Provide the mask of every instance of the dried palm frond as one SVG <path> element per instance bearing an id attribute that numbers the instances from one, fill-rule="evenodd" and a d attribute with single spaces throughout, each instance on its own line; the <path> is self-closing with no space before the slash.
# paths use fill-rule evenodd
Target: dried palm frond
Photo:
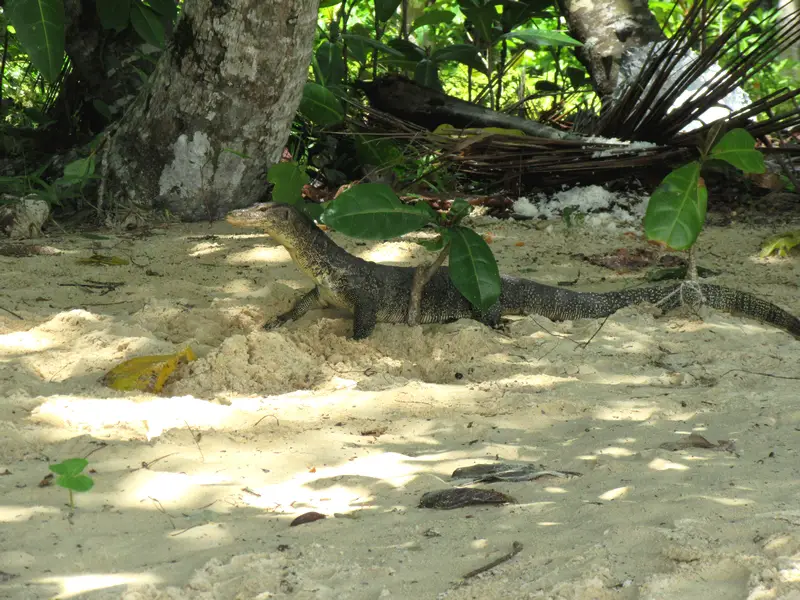
<path id="1" fill-rule="evenodd" d="M 660 170 L 666 165 L 678 165 L 688 160 L 690 153 L 687 149 L 651 144 L 627 144 L 619 141 L 595 138 L 561 139 L 455 131 L 448 135 L 429 131 L 419 126 L 368 106 L 349 101 L 350 107 L 349 129 L 400 141 L 412 152 L 435 157 L 426 175 L 435 170 L 447 168 L 479 177 L 496 185 L 512 183 L 524 185 L 548 186 L 579 181 L 586 183 L 608 181 L 657 165 Z"/>
<path id="2" fill-rule="evenodd" d="M 602 116 L 595 130 L 595 134 L 631 140 L 646 140 L 658 143 L 696 144 L 717 119 L 687 133 L 682 132 L 781 53 L 800 40 L 800 30 L 796 26 L 796 13 L 775 17 L 777 9 L 767 14 L 756 26 L 760 32 L 742 53 L 738 49 L 747 33 L 741 30 L 761 5 L 754 1 L 735 18 L 714 38 L 712 28 L 717 18 L 732 5 L 729 0 L 699 0 L 693 4 L 681 26 L 671 38 L 653 46 L 636 76 L 624 84 L 618 98 Z M 731 127 L 743 127 L 761 134 L 774 132 L 796 122 L 800 115 L 800 109 L 756 123 L 751 118 L 800 95 L 799 88 L 782 90 L 766 98 L 753 102 L 725 119 Z M 709 81 L 692 93 L 689 88 L 699 77 L 716 69 L 715 65 L 724 62 L 727 57 L 730 63 L 726 69 L 718 69 Z M 700 40 L 713 40 L 698 54 L 691 49 L 699 45 Z M 776 21 L 770 26 L 764 25 L 774 17 Z M 677 107 L 678 100 L 689 96 Z"/>

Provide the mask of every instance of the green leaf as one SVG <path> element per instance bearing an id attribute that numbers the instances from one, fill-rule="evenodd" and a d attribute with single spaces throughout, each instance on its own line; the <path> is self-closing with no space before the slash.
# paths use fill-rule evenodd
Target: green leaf
<path id="1" fill-rule="evenodd" d="M 476 29 L 480 37 L 481 44 L 485 45 L 494 41 L 496 34 L 493 28 L 494 24 L 498 21 L 498 13 L 494 5 L 465 7 L 462 3 L 461 10 L 467 19 Z"/>
<path id="2" fill-rule="evenodd" d="M 315 221 L 320 221 L 323 213 L 325 209 L 329 203 L 322 203 L 302 202 L 296 206 L 305 213 L 310 218 Z"/>
<path id="3" fill-rule="evenodd" d="M 451 61 L 455 61 L 470 67 L 483 73 L 487 73 L 487 67 L 485 62 L 479 51 L 475 46 L 468 44 L 456 44 L 438 49 L 432 53 L 431 60 L 438 62 Z"/>
<path id="4" fill-rule="evenodd" d="M 413 21 L 411 29 L 414 30 L 423 26 L 434 26 L 452 22 L 455 17 L 454 13 L 448 10 L 438 9 L 433 9 L 427 11 L 422 15 Z"/>
<path id="5" fill-rule="evenodd" d="M 147 4 L 151 7 L 154 12 L 171 20 L 174 19 L 177 14 L 178 6 L 174 0 L 147 0 Z"/>
<path id="6" fill-rule="evenodd" d="M 126 28 L 130 20 L 130 0 L 96 0 L 96 7 L 98 16 L 104 29 L 111 30 L 121 31 Z"/>
<path id="7" fill-rule="evenodd" d="M 322 80 L 317 82 L 324 86 L 335 85 L 342 82 L 346 74 L 346 66 L 342 56 L 343 49 L 341 45 L 332 43 L 326 40 L 322 42 L 316 52 L 317 63 Z"/>
<path id="8" fill-rule="evenodd" d="M 369 30 L 364 24 L 358 23 L 350 27 L 350 32 L 341 36 L 344 41 L 347 48 L 349 56 L 353 58 L 362 64 L 366 64 L 368 57 L 368 44 L 363 40 L 369 40 Z"/>
<path id="9" fill-rule="evenodd" d="M 341 0 L 322 0 L 320 3 L 319 7 L 320 9 L 324 8 L 328 8 L 339 4 L 343 1 Z"/>
<path id="10" fill-rule="evenodd" d="M 502 14 L 500 19 L 501 25 L 504 31 L 510 31 L 516 27 L 528 21 L 537 9 L 534 3 L 517 2 L 510 0 L 504 0 L 501 4 L 503 8 Z"/>
<path id="11" fill-rule="evenodd" d="M 131 8 L 130 18 L 134 29 L 144 41 L 155 47 L 162 48 L 164 43 L 164 31 L 163 26 L 157 14 L 150 8 L 146 6 L 139 0 L 135 0 Z"/>
<path id="12" fill-rule="evenodd" d="M 302 203 L 302 189 L 310 180 L 308 174 L 295 162 L 283 162 L 270 166 L 267 173 L 267 180 L 274 185 L 272 192 L 272 198 L 274 202 L 295 205 Z"/>
<path id="13" fill-rule="evenodd" d="M 71 459 L 66 459 L 60 463 L 49 465 L 49 469 L 56 474 L 69 477 L 79 475 L 88 465 L 88 460 L 81 458 L 73 458 Z"/>
<path id="14" fill-rule="evenodd" d="M 360 164 L 376 166 L 382 166 L 394 164 L 402 157 L 402 151 L 394 141 L 386 136 L 379 135 L 357 134 L 355 136 L 356 151 Z"/>
<path id="15" fill-rule="evenodd" d="M 470 214 L 471 210 L 471 205 L 466 201 L 462 199 L 455 199 L 448 212 L 448 219 L 452 221 L 455 225 L 459 222 L 466 216 Z"/>
<path id="16" fill-rule="evenodd" d="M 299 112 L 310 120 L 313 124 L 324 127 L 335 125 L 341 122 L 344 117 L 344 109 L 340 101 L 332 91 L 321 85 L 313 82 L 307 82 L 304 87 L 303 95 L 299 107 Z"/>
<path id="17" fill-rule="evenodd" d="M 88 491 L 93 488 L 94 483 L 93 479 L 85 475 L 67 476 L 61 475 L 56 480 L 56 484 L 62 487 L 73 491 L 82 492 Z"/>
<path id="18" fill-rule="evenodd" d="M 707 190 L 704 183 L 700 178 L 700 165 L 696 160 L 668 174 L 651 196 L 644 219 L 645 231 L 648 239 L 663 242 L 671 248 L 680 250 L 689 248 L 695 243 L 705 221 L 707 206 Z"/>
<path id="19" fill-rule="evenodd" d="M 343 34 L 342 38 L 348 43 L 348 47 L 351 43 L 361 44 L 386 53 L 398 58 L 405 58 L 403 53 L 388 46 L 369 37 L 350 33 L 351 34 Z"/>
<path id="20" fill-rule="evenodd" d="M 800 244 L 800 230 L 796 230 L 778 234 L 767 239 L 763 244 L 759 256 L 763 258 L 770 256 L 773 252 L 777 252 L 780 257 L 787 257 L 789 253 L 792 249 Z"/>
<path id="21" fill-rule="evenodd" d="M 15 30 L 17 38 L 36 68 L 48 82 L 54 82 L 60 74 L 64 59 L 65 35 L 65 14 L 63 0 L 7 0 L 4 10 L 8 20 Z"/>
<path id="22" fill-rule="evenodd" d="M 376 183 L 368 183 L 354 186 L 344 192 L 331 202 L 324 212 L 322 219 L 325 224 L 349 236 L 364 239 L 385 240 L 400 236 L 419 229 L 435 220 L 437 214 L 426 203 L 412 205 L 403 204 L 388 185 Z"/>
<path id="23" fill-rule="evenodd" d="M 534 43 L 540 46 L 582 46 L 582 43 L 561 32 L 535 29 L 528 29 L 513 31 L 503 35 L 500 39 L 515 39 L 520 40 L 526 43 Z"/>
<path id="24" fill-rule="evenodd" d="M 559 85 L 553 82 L 545 80 L 540 80 L 535 83 L 535 86 L 534 86 L 537 91 L 548 92 L 559 92 L 561 89 Z"/>
<path id="25" fill-rule="evenodd" d="M 95 171 L 95 162 L 94 157 L 89 157 L 87 158 L 79 159 L 67 164 L 64 168 L 64 177 L 68 179 L 79 180 L 85 179 L 93 175 Z"/>
<path id="26" fill-rule="evenodd" d="M 393 16 L 394 16 L 402 0 L 375 0 L 375 13 L 378 21 L 382 22 L 386 22 Z"/>
<path id="27" fill-rule="evenodd" d="M 452 281 L 461 294 L 482 311 L 486 311 L 494 305 L 499 298 L 501 290 L 501 283 L 499 271 L 494 255 L 485 240 L 478 234 L 469 228 L 458 226 L 451 229 L 451 245 L 449 257 L 449 270 Z"/>
<path id="28" fill-rule="evenodd" d="M 404 57 L 411 61 L 416 62 L 425 58 L 426 54 L 424 50 L 415 44 L 401 38 L 394 38 L 388 41 L 388 46 L 402 53 Z"/>
<path id="29" fill-rule="evenodd" d="M 765 173 L 765 166 L 762 152 L 755 150 L 755 139 L 745 129 L 737 128 L 727 132 L 711 151 L 709 157 L 722 160 L 747 173 Z"/>
<path id="30" fill-rule="evenodd" d="M 100 99 L 96 98 L 92 100 L 92 104 L 95 110 L 107 120 L 110 122 L 113 118 L 110 107 Z"/>
<path id="31" fill-rule="evenodd" d="M 440 91 L 444 91 L 438 76 L 438 67 L 437 63 L 431 60 L 426 59 L 419 61 L 415 69 L 414 80 L 418 83 L 429 88 Z"/>

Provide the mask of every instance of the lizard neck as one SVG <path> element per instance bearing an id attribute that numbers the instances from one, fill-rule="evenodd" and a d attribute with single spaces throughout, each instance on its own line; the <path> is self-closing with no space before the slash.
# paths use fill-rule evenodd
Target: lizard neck
<path id="1" fill-rule="evenodd" d="M 335 265 L 340 261 L 343 255 L 350 256 L 314 224 L 296 223 L 291 235 L 278 235 L 274 236 L 287 250 L 296 266 L 319 285 L 324 285 L 336 271 Z"/>

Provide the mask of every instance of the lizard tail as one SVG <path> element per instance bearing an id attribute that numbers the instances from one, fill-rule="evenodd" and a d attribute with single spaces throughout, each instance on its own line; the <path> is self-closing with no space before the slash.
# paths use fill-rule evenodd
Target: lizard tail
<path id="1" fill-rule="evenodd" d="M 612 314 L 625 307 L 643 303 L 651 303 L 666 311 L 685 305 L 694 307 L 705 304 L 715 309 L 750 318 L 776 326 L 800 339 L 800 319 L 777 306 L 749 293 L 711 284 L 685 282 L 663 286 L 652 286 L 600 293 L 580 292 L 549 286 L 528 280 L 505 277 L 500 301 L 504 314 L 539 314 L 555 321 L 582 318 L 601 318 Z"/>

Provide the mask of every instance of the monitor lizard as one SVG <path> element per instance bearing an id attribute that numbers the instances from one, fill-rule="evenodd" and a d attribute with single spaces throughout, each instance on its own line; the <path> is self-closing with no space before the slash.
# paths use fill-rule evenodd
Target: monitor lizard
<path id="1" fill-rule="evenodd" d="M 353 315 L 353 339 L 363 339 L 370 335 L 378 322 L 405 324 L 415 268 L 384 265 L 355 257 L 339 246 L 307 216 L 289 204 L 261 203 L 228 213 L 226 221 L 235 226 L 263 229 L 286 248 L 297 267 L 314 281 L 315 287 L 296 301 L 293 307 L 266 325 L 268 329 L 299 318 L 312 308 L 331 306 L 350 311 Z M 600 293 L 575 291 L 542 284 L 528 279 L 502 275 L 500 300 L 486 312 L 478 310 L 460 293 L 451 281 L 447 267 L 440 267 L 423 289 L 420 305 L 419 323 L 446 323 L 462 318 L 470 318 L 496 328 L 504 315 L 538 314 L 555 321 L 572 319 L 605 317 L 624 307 L 647 302 L 658 306 L 665 311 L 684 305 L 695 306 L 706 304 L 716 309 L 746 316 L 782 328 L 800 340 L 800 319 L 779 307 L 752 294 L 712 284 L 691 282 L 631 288 Z"/>

